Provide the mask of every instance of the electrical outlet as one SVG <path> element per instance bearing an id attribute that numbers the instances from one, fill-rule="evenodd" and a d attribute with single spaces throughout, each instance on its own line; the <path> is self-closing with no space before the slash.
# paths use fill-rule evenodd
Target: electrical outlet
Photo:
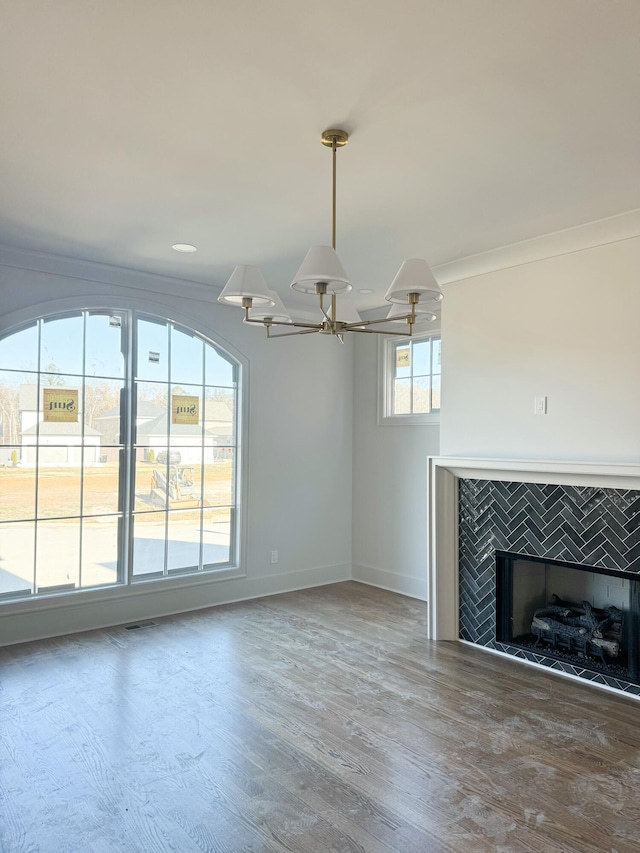
<path id="1" fill-rule="evenodd" d="M 274 564 L 278 562 L 278 551 L 276 550 L 272 550 L 271 553 L 271 563 Z"/>

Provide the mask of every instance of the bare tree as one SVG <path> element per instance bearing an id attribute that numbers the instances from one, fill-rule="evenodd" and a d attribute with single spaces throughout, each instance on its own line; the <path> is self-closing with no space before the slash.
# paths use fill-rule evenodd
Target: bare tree
<path id="1" fill-rule="evenodd" d="M 20 443 L 19 393 L 17 388 L 9 385 L 0 384 L 0 416 L 2 443 L 6 445 L 16 445 Z"/>
<path id="2" fill-rule="evenodd" d="M 120 384 L 106 380 L 101 380 L 94 383 L 86 383 L 84 393 L 84 421 L 86 425 L 93 428 L 97 428 L 97 419 L 100 415 L 104 414 L 119 404 L 120 400 Z"/>
<path id="3" fill-rule="evenodd" d="M 66 382 L 64 376 L 55 374 L 59 374 L 59 369 L 54 362 L 51 362 L 42 368 L 42 372 L 47 375 L 42 375 L 41 380 L 42 384 L 50 386 L 65 386 Z"/>

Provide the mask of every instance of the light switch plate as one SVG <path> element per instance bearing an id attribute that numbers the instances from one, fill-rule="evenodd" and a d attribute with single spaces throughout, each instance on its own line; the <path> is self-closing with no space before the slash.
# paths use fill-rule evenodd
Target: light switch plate
<path id="1" fill-rule="evenodd" d="M 534 398 L 534 414 L 539 415 L 545 415 L 547 412 L 547 396 L 538 396 Z"/>

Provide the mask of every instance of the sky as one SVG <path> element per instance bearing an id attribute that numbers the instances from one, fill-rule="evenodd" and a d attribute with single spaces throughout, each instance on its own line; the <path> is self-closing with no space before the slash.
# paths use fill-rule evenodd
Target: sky
<path id="1" fill-rule="evenodd" d="M 121 350 L 121 341 L 127 317 L 122 313 L 86 312 L 36 323 L 0 340 L 0 370 L 25 372 L 38 370 L 38 336 L 40 332 L 40 370 L 63 374 L 115 378 L 124 378 L 124 360 Z M 173 327 L 165 321 L 153 321 L 139 318 L 137 324 L 137 379 L 167 383 L 171 366 L 171 384 L 192 384 L 201 385 L 204 379 L 207 385 L 230 387 L 233 383 L 232 366 L 212 346 L 199 337 Z M 83 371 L 83 342 L 86 333 L 85 366 Z"/>

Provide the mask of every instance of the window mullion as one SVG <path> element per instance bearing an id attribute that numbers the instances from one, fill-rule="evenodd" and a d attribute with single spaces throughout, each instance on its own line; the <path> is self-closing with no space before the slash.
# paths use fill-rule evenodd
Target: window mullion
<path id="1" fill-rule="evenodd" d="M 86 403 L 86 346 L 87 324 L 87 310 L 82 313 L 83 321 L 82 370 L 82 416 L 80 434 L 80 491 L 79 522 L 79 545 L 78 588 L 82 590 L 83 541 L 84 513 L 84 490 L 85 462 L 85 437 Z"/>
<path id="2" fill-rule="evenodd" d="M 411 414 L 414 414 L 414 360 L 413 344 L 413 340 L 409 340 L 410 354 L 410 410 Z"/>
<path id="3" fill-rule="evenodd" d="M 37 554 L 39 527 L 38 517 L 39 515 L 39 488 L 40 436 L 40 406 L 41 390 L 42 386 L 41 381 L 41 363 L 42 335 L 43 319 L 38 320 L 38 344 L 37 367 L 36 404 L 36 430 L 35 453 L 34 463 L 35 465 L 35 501 L 33 571 L 33 594 L 37 594 Z"/>
<path id="4" fill-rule="evenodd" d="M 167 330 L 167 356 L 168 360 L 167 371 L 167 377 L 168 381 L 167 390 L 167 439 L 166 490 L 165 527 L 164 556 L 163 577 L 168 577 L 168 554 L 170 506 L 170 478 L 171 464 L 172 442 L 171 420 L 172 406 L 172 334 L 173 324 L 167 322 L 166 326 Z"/>
<path id="5" fill-rule="evenodd" d="M 135 518 L 133 514 L 135 482 L 135 422 L 136 403 L 137 347 L 136 312 L 128 311 L 124 314 L 126 325 L 126 333 L 122 335 L 123 352 L 125 368 L 124 398 L 121 402 L 120 425 L 121 446 L 119 452 L 121 474 L 125 480 L 123 485 L 122 528 L 123 541 L 121 550 L 122 566 L 122 581 L 129 586 L 133 579 L 133 558 Z"/>

